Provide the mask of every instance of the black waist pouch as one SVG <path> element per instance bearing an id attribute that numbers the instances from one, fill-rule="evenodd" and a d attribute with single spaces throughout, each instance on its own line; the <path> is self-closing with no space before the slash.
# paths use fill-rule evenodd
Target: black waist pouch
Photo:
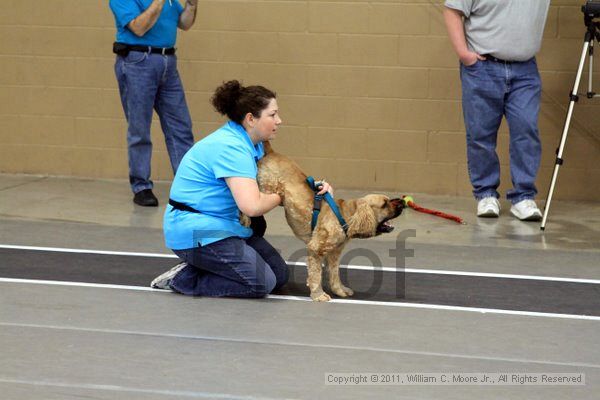
<path id="1" fill-rule="evenodd" d="M 251 221 L 251 223 L 250 228 L 253 230 L 253 234 L 256 236 L 263 237 L 267 228 L 267 224 L 265 219 L 263 215 L 258 217 L 250 217 Z"/>
<path id="2" fill-rule="evenodd" d="M 113 42 L 113 53 L 114 53 L 120 56 L 125 57 L 129 54 L 129 46 L 126 44 L 117 42 Z"/>

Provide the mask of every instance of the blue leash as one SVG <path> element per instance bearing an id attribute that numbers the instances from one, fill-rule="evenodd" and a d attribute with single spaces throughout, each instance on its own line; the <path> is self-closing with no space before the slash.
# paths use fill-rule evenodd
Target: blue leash
<path id="1" fill-rule="evenodd" d="M 342 215 L 333 198 L 329 192 L 327 192 L 323 195 L 316 194 L 321 190 L 322 186 L 315 182 L 314 178 L 310 176 L 305 180 L 309 186 L 315 193 L 314 200 L 313 213 L 311 223 L 311 232 L 315 229 L 321 208 L 321 204 L 323 199 L 326 201 L 338 220 L 345 233 L 347 234 L 348 228 L 347 224 Z"/>

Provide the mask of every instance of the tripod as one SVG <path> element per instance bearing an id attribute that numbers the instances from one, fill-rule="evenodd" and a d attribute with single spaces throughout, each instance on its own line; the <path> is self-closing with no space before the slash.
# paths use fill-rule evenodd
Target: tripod
<path id="1" fill-rule="evenodd" d="M 589 57 L 589 73 L 587 98 L 600 97 L 600 95 L 596 94 L 592 89 L 593 60 L 594 46 L 594 40 L 600 43 L 600 22 L 595 22 L 591 16 L 586 14 L 584 20 L 587 27 L 587 31 L 585 35 L 583 49 L 574 85 L 570 95 L 570 101 L 565 123 L 559 146 L 556 151 L 557 155 L 551 182 L 544 210 L 542 221 L 540 228 L 543 231 L 545 227 L 550 208 L 551 201 L 557 178 L 559 169 L 563 162 L 562 156 L 566 141 L 575 104 L 579 100 L 578 91 L 587 53 Z"/>

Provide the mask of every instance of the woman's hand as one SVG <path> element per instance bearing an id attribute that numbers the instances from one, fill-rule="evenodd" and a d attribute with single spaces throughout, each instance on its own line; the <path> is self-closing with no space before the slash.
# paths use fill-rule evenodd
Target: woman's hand
<path id="1" fill-rule="evenodd" d="M 317 187 L 321 186 L 321 190 L 316 194 L 321 195 L 322 195 L 328 192 L 333 196 L 333 188 L 329 183 L 324 180 L 326 179 L 322 179 L 322 180 L 316 183 Z"/>

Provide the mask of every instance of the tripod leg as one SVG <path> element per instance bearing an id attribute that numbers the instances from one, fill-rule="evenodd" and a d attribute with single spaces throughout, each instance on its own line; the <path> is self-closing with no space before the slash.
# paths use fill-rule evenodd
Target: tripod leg
<path id="1" fill-rule="evenodd" d="M 562 156 L 567 137 L 573 111 L 575 103 L 579 100 L 577 95 L 582 74 L 585 62 L 586 54 L 590 45 L 590 41 L 594 39 L 592 35 L 591 39 L 588 34 L 584 43 L 579 65 L 573 89 L 570 95 L 570 101 L 568 110 L 562 135 L 559 146 L 557 150 L 557 157 L 548 194 L 544 210 L 542 221 L 540 228 L 541 230 L 545 230 L 546 223 L 550 208 L 551 201 L 557 178 L 559 169 L 563 162 Z"/>
<path id="2" fill-rule="evenodd" d="M 593 81 L 593 65 L 594 43 L 594 39 L 590 40 L 589 50 L 588 75 L 588 86 L 587 97 L 589 98 L 593 98 L 595 94 L 593 91 L 592 85 Z"/>
<path id="3" fill-rule="evenodd" d="M 592 40 L 590 42 L 590 54 L 591 52 L 589 70 L 590 71 L 589 82 L 589 91 L 588 98 L 600 97 L 600 94 L 597 93 L 593 91 L 593 52 L 594 41 L 593 39 L 595 35 L 596 43 L 597 41 L 600 45 L 600 31 L 596 31 L 594 36 L 592 36 Z"/>

